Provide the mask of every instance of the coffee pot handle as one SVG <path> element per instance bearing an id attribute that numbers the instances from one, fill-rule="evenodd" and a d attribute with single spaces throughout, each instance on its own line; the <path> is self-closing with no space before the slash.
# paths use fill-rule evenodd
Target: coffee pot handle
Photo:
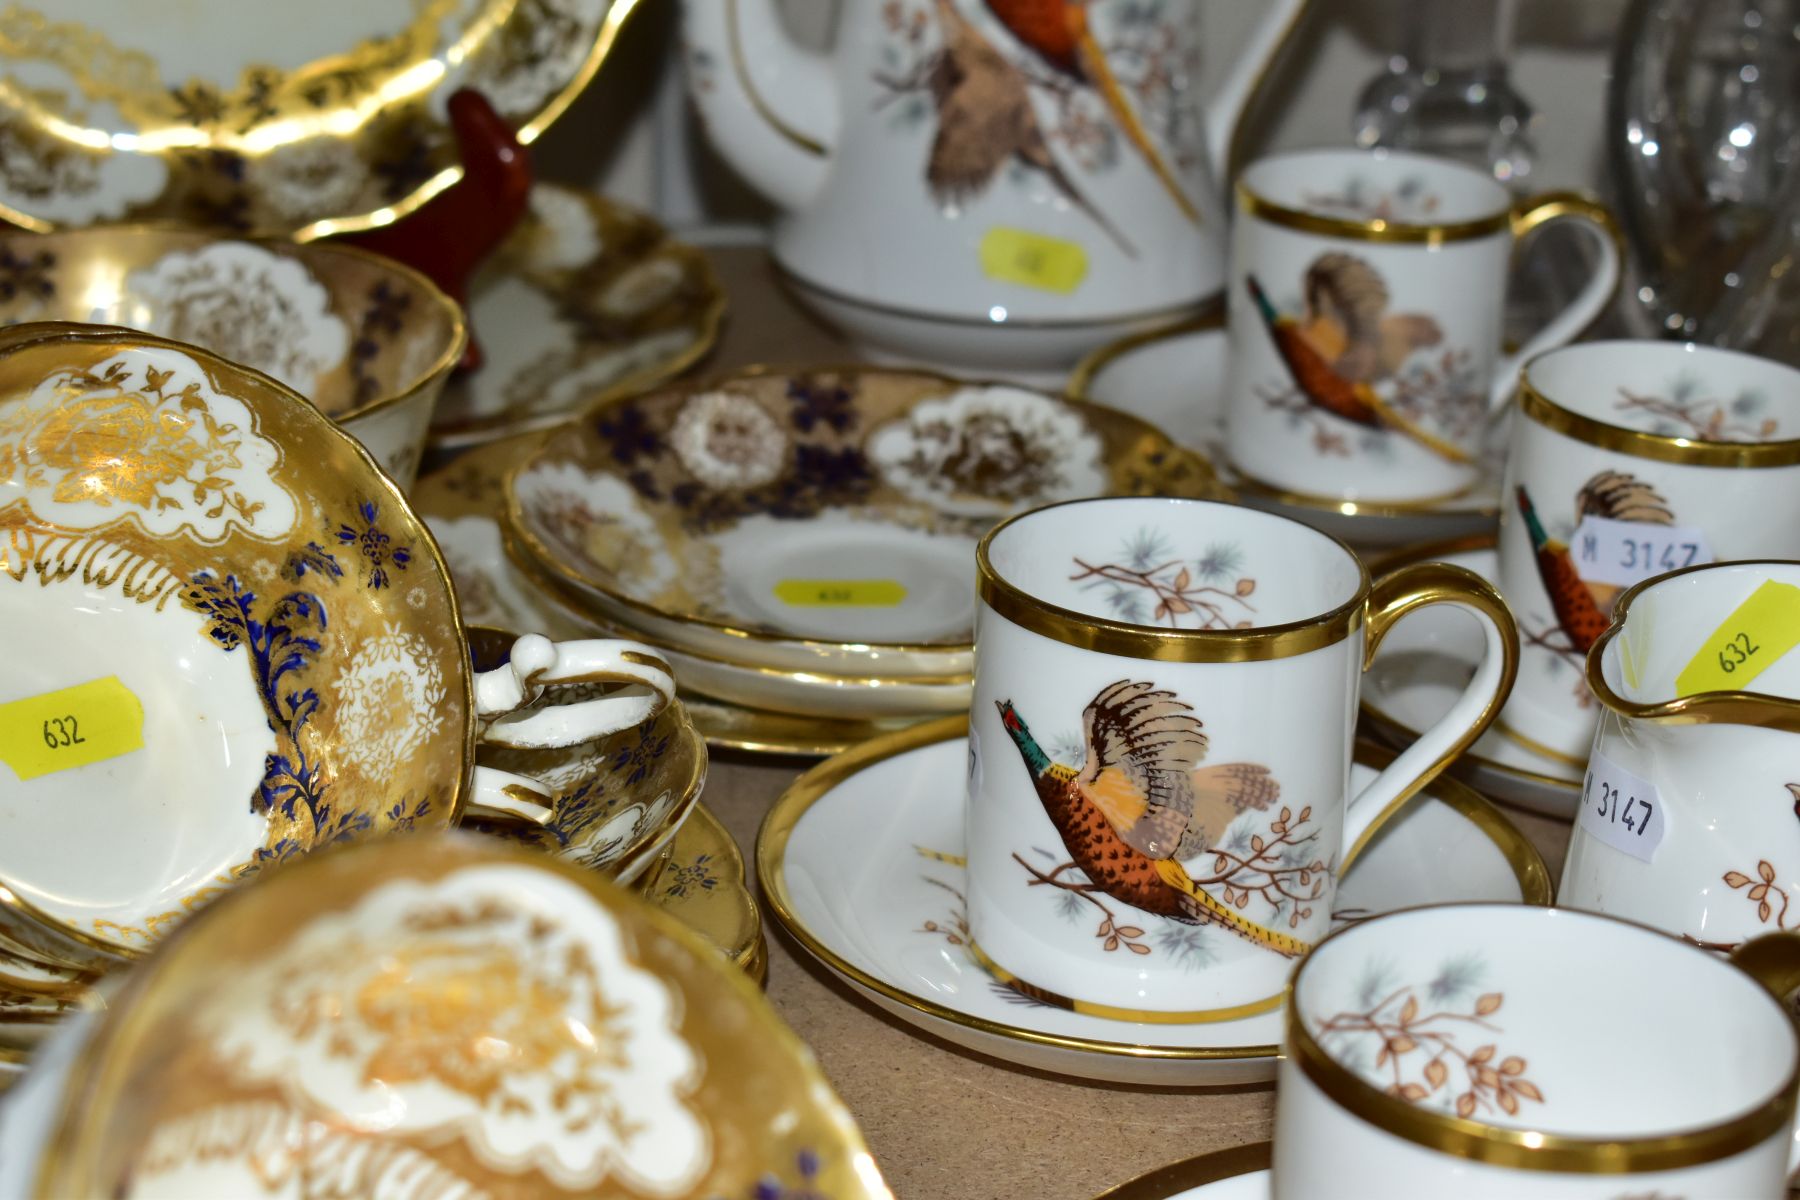
<path id="1" fill-rule="evenodd" d="M 1469 612 L 1482 624 L 1485 652 L 1474 676 L 1447 712 L 1354 797 L 1346 809 L 1339 874 L 1362 852 L 1379 828 L 1484 733 L 1502 709 L 1516 678 L 1519 642 L 1515 621 L 1497 590 L 1470 570 L 1445 562 L 1424 562 L 1402 567 L 1374 581 L 1369 594 L 1363 668 L 1370 666 L 1385 635 L 1403 616 L 1428 605 L 1449 604 Z"/>
<path id="2" fill-rule="evenodd" d="M 1528 198 L 1514 207 L 1510 220 L 1514 246 L 1513 257 L 1515 266 L 1525 251 L 1527 237 L 1542 226 L 1567 220 L 1582 225 L 1600 257 L 1595 271 L 1577 295 L 1541 329 L 1514 352 L 1501 356 L 1490 383 L 1490 409 L 1498 413 L 1513 396 L 1522 368 L 1537 355 L 1572 342 L 1611 305 L 1620 285 L 1624 248 L 1623 237 L 1610 211 L 1597 201 L 1575 192 L 1554 192 Z"/>
<path id="3" fill-rule="evenodd" d="M 674 701 L 676 686 L 671 669 L 652 647 L 625 639 L 593 639 L 553 642 L 540 634 L 527 634 L 513 643 L 506 664 L 475 675 L 476 714 L 483 722 L 477 741 L 511 748 L 538 749 L 571 746 L 598 740 L 652 720 Z M 465 815 L 545 825 L 553 818 L 549 791 L 537 782 L 520 775 L 483 766 L 475 769 Z M 548 685 L 622 685 L 606 694 L 566 703 L 531 707 Z"/>
<path id="4" fill-rule="evenodd" d="M 1264 80 L 1275 59 L 1298 26 L 1308 0 L 1264 0 L 1263 10 L 1246 42 L 1236 50 L 1229 75 L 1207 100 L 1206 130 L 1207 146 L 1213 178 L 1221 189 L 1227 185 L 1236 159 L 1233 148 L 1246 107 Z"/>
<path id="5" fill-rule="evenodd" d="M 839 119 L 839 98 L 829 59 L 796 43 L 787 33 L 774 0 L 682 0 L 682 30 L 687 88 L 712 145 L 750 184 L 785 212 L 797 212 L 808 207 L 825 182 Z"/>

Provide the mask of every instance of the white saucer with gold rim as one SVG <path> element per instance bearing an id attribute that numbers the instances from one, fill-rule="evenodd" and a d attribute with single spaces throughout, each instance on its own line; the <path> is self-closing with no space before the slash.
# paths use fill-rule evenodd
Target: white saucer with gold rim
<path id="1" fill-rule="evenodd" d="M 1460 692 L 1480 662 L 1483 635 L 1474 621 L 1448 609 L 1423 611 L 1395 627 L 1365 674 L 1360 705 L 1373 733 L 1395 746 L 1410 745 Z M 1571 819 L 1578 804 L 1584 764 L 1542 754 L 1497 723 L 1451 766 L 1450 770 L 1488 796 L 1558 819 Z M 1492 536 L 1420 547 L 1371 562 L 1372 572 L 1389 570 L 1410 562 L 1439 560 L 1466 567 L 1490 581 L 1497 579 L 1498 565 Z M 1587 687 L 1579 672 L 1570 671 L 1571 686 Z"/>
<path id="2" fill-rule="evenodd" d="M 966 719 L 951 717 L 878 738 L 815 767 L 791 786 L 765 817 L 756 846 L 757 875 L 771 914 L 809 952 L 881 1008 L 959 1046 L 1034 1069 L 1103 1081 L 1176 1086 L 1226 1085 L 1272 1079 L 1280 1034 L 1279 1011 L 1236 1021 L 1195 1024 L 1140 1024 L 1072 1012 L 1028 998 L 993 979 L 969 956 L 962 904 Z M 1405 906 L 1475 898 L 1542 904 L 1551 902 L 1551 882 L 1539 854 L 1495 808 L 1460 783 L 1441 779 L 1369 846 L 1339 887 L 1337 917 L 1351 921 Z M 1151 951 L 1203 970 L 1214 929 L 1159 922 L 1148 939 Z M 1359 744 L 1350 787 L 1360 787 L 1391 755 L 1377 747 Z"/>
<path id="3" fill-rule="evenodd" d="M 1096 1200 L 1270 1200 L 1272 1143 L 1266 1141 L 1238 1146 L 1197 1156 L 1158 1168 L 1102 1193 Z"/>
<path id="4" fill-rule="evenodd" d="M 1353 544 L 1386 546 L 1450 537 L 1493 527 L 1497 518 L 1498 468 L 1470 491 L 1435 501 L 1394 502 L 1350 501 L 1294 494 L 1248 479 L 1233 469 L 1224 449 L 1226 338 L 1222 312 L 1207 314 L 1164 329 L 1124 338 L 1092 353 L 1077 366 L 1064 388 L 1069 396 L 1123 411 L 1160 427 L 1179 444 L 1205 454 L 1242 502 L 1300 520 Z"/>

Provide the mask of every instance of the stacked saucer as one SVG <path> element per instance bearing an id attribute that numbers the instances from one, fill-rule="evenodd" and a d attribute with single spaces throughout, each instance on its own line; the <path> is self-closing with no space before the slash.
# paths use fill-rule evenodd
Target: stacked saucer
<path id="1" fill-rule="evenodd" d="M 1094 495 L 1218 496 L 1221 492 L 1207 464 L 1148 425 L 1118 412 L 1015 386 L 958 381 L 923 372 L 852 367 L 789 372 L 759 368 L 698 387 L 668 389 L 599 407 L 519 451 L 505 482 L 501 536 L 523 581 L 507 585 L 570 611 L 576 619 L 654 644 L 675 666 L 687 687 L 735 709 L 843 722 L 896 723 L 965 710 L 971 681 L 975 544 L 992 524 L 1017 511 Z"/>

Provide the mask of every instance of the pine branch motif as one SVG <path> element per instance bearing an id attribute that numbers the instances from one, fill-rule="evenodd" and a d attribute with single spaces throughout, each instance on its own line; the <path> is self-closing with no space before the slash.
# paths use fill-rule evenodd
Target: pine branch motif
<path id="1" fill-rule="evenodd" d="M 1465 1120 L 1497 1111 L 1516 1117 L 1523 1101 L 1544 1103 L 1542 1091 L 1526 1077 L 1528 1060 L 1516 1054 L 1501 1055 L 1497 1042 L 1480 1040 L 1486 1034 L 1504 1032 L 1492 1019 L 1504 1004 L 1504 994 L 1497 991 L 1478 994 L 1464 1013 L 1447 1007 L 1428 1007 L 1419 997 L 1422 989 L 1432 1004 L 1443 989 L 1436 983 L 1423 986 L 1408 984 L 1392 990 L 1365 1010 L 1340 1012 L 1312 1023 L 1314 1035 L 1322 1042 L 1330 1038 L 1346 1049 L 1373 1042 L 1376 1053 L 1372 1069 L 1387 1080 L 1386 1094 L 1416 1105 L 1438 1096 Z M 1465 1040 L 1481 1042 L 1470 1050 Z"/>
<path id="2" fill-rule="evenodd" d="M 1215 545 L 1191 562 L 1172 555 L 1166 537 L 1146 529 L 1127 541 L 1113 561 L 1094 565 L 1078 555 L 1072 559 L 1077 572 L 1068 578 L 1088 589 L 1105 587 L 1104 600 L 1117 618 L 1136 624 L 1166 624 L 1173 629 L 1227 629 L 1252 627 L 1256 610 L 1249 599 L 1255 592 L 1257 580 L 1242 571 L 1245 555 L 1236 545 Z M 1144 608 L 1151 599 L 1155 602 L 1147 615 Z"/>
<path id="3" fill-rule="evenodd" d="M 1717 442 L 1762 442 L 1774 436 L 1780 423 L 1772 416 L 1753 421 L 1756 413 L 1764 407 L 1764 399 L 1758 392 L 1746 391 L 1728 402 L 1693 396 L 1688 386 L 1678 385 L 1672 399 L 1636 394 L 1623 387 L 1619 389 L 1622 398 L 1615 406 L 1616 412 L 1645 414 L 1652 418 L 1652 433 L 1676 435 Z"/>
<path id="4" fill-rule="evenodd" d="M 1777 871 L 1767 859 L 1759 861 L 1754 878 L 1738 871 L 1729 871 L 1721 878 L 1733 890 L 1747 889 L 1746 899 L 1756 903 L 1758 920 L 1762 924 L 1773 924 L 1777 930 L 1786 930 L 1790 928 L 1787 920 L 1791 897 L 1786 889 L 1777 885 Z"/>

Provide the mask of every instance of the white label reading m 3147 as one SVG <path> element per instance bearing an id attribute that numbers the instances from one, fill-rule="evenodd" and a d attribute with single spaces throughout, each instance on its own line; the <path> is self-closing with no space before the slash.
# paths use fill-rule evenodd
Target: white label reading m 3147
<path id="1" fill-rule="evenodd" d="M 1655 786 L 1596 752 L 1590 758 L 1584 783 L 1580 815 L 1581 829 L 1609 845 L 1646 863 L 1652 860 L 1665 831 L 1663 804 Z"/>
<path id="2" fill-rule="evenodd" d="M 1713 562 L 1713 555 L 1704 531 L 1695 528 L 1626 521 L 1591 515 L 1584 518 L 1576 530 L 1569 550 L 1577 572 L 1584 581 L 1625 587 L 1674 570 Z"/>

